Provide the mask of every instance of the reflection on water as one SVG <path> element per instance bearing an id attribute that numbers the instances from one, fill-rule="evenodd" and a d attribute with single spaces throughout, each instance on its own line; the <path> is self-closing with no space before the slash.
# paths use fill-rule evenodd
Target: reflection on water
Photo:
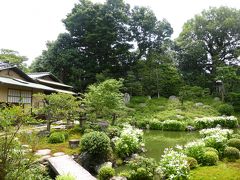
<path id="1" fill-rule="evenodd" d="M 183 145 L 200 137 L 198 132 L 190 132 L 162 131 L 146 130 L 144 133 L 144 139 L 147 151 L 146 155 L 147 157 L 151 157 L 157 160 L 160 160 L 161 155 L 162 155 L 165 148 L 175 147 L 177 145 Z"/>

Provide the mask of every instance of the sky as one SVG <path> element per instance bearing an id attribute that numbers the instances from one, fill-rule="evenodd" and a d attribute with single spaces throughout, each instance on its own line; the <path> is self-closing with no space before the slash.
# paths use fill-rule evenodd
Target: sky
<path id="1" fill-rule="evenodd" d="M 0 0 L 0 49 L 11 49 L 19 52 L 19 54 L 25 56 L 29 59 L 27 63 L 28 65 L 37 57 L 41 54 L 42 50 L 46 49 L 46 42 L 56 40 L 58 34 L 66 31 L 62 21 L 78 1 L 79 0 Z M 240 9 L 240 0 L 124 0 L 132 6 L 144 6 L 152 9 L 159 20 L 166 18 L 170 23 L 174 30 L 173 38 L 176 38 L 181 31 L 183 25 L 187 20 L 192 18 L 197 14 L 201 13 L 202 10 L 211 7 L 227 6 Z M 94 2 L 105 2 L 105 0 L 91 0 Z"/>

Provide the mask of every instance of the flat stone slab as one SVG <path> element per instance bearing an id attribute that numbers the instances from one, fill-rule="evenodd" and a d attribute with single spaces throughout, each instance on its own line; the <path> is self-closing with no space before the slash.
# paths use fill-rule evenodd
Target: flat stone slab
<path id="1" fill-rule="evenodd" d="M 49 164 L 50 166 L 54 171 L 57 175 L 64 175 L 69 174 L 75 177 L 76 179 L 77 180 L 96 180 L 96 178 L 90 174 L 90 173 L 77 163 L 69 156 L 67 155 L 63 155 L 65 156 L 52 157 L 48 159 Z"/>
<path id="2" fill-rule="evenodd" d="M 51 150 L 49 149 L 40 149 L 42 150 L 37 150 L 35 154 L 35 155 L 42 156 L 50 155 L 51 154 Z"/>
<path id="3" fill-rule="evenodd" d="M 52 155 L 55 157 L 62 156 L 66 154 L 63 152 L 57 152 Z"/>

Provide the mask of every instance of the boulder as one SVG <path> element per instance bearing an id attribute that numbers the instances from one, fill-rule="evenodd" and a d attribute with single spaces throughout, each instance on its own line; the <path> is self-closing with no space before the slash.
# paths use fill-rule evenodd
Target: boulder
<path id="1" fill-rule="evenodd" d="M 169 97 L 169 100 L 177 100 L 179 99 L 175 96 L 173 95 Z"/>
<path id="2" fill-rule="evenodd" d="M 128 180 L 126 179 L 128 178 L 119 176 L 115 176 L 110 179 L 111 180 Z"/>
<path id="3" fill-rule="evenodd" d="M 195 103 L 196 108 L 197 107 L 200 107 L 204 105 L 203 103 L 199 102 L 197 103 Z"/>
<path id="4" fill-rule="evenodd" d="M 214 97 L 214 101 L 220 101 L 220 98 L 218 97 Z"/>
<path id="5" fill-rule="evenodd" d="M 130 95 L 127 93 L 125 93 L 124 96 L 124 103 L 127 104 L 130 102 Z"/>
<path id="6" fill-rule="evenodd" d="M 195 127 L 191 126 L 187 126 L 186 129 L 186 131 L 195 131 Z"/>

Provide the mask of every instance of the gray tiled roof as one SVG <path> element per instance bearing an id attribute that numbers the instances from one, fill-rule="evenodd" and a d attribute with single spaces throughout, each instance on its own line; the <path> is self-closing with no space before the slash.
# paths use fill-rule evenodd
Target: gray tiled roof
<path id="1" fill-rule="evenodd" d="M 11 65 L 7 63 L 3 62 L 0 61 L 0 70 L 8 68 L 11 68 Z"/>

